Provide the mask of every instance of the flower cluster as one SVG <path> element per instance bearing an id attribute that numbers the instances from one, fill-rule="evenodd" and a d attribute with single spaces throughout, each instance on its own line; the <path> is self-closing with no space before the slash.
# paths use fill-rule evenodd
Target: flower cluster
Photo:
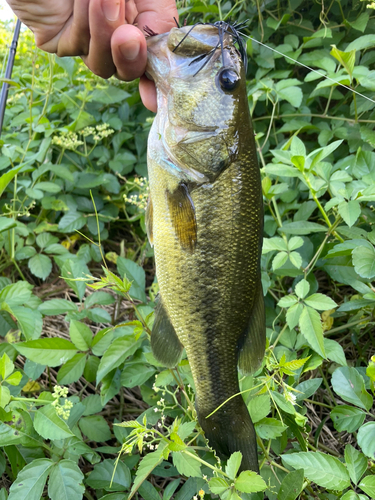
<path id="1" fill-rule="evenodd" d="M 131 183 L 134 187 L 134 188 L 138 189 L 138 193 L 132 193 L 124 196 L 124 201 L 131 204 L 136 206 L 142 210 L 146 210 L 149 193 L 149 187 L 148 180 L 143 177 L 137 177 Z"/>
<path id="2" fill-rule="evenodd" d="M 87 127 L 81 132 L 84 137 L 86 137 L 90 135 L 94 135 L 93 136 L 94 141 L 98 142 L 114 133 L 114 131 L 107 122 L 102 124 L 97 125 L 94 127 Z"/>
<path id="3" fill-rule="evenodd" d="M 51 405 L 54 406 L 56 410 L 57 415 L 61 416 L 64 420 L 68 420 L 70 415 L 70 411 L 73 406 L 73 403 L 67 399 L 68 389 L 58 386 L 54 386 L 54 391 L 52 394 L 54 400 Z M 61 406 L 60 399 L 64 399 L 64 404 Z"/>
<path id="4" fill-rule="evenodd" d="M 67 132 L 69 133 L 64 133 L 59 136 L 54 136 L 52 140 L 52 144 L 54 144 L 62 148 L 63 149 L 75 150 L 80 146 L 84 144 L 81 140 L 78 139 L 78 135 L 76 133 L 72 132 Z"/>

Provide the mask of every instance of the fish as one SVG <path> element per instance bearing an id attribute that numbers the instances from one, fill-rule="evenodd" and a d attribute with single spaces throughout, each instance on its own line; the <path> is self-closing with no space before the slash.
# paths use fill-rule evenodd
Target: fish
<path id="1" fill-rule="evenodd" d="M 237 450 L 243 454 L 241 469 L 259 472 L 255 429 L 239 389 L 238 366 L 243 373 L 254 373 L 261 366 L 265 349 L 265 314 L 260 269 L 263 226 L 263 204 L 260 173 L 246 90 L 246 52 L 235 27 L 227 22 L 173 28 L 169 33 L 147 37 L 148 63 L 145 74 L 156 83 L 158 109 L 148 137 L 148 171 L 150 194 L 146 215 L 147 234 L 154 251 L 159 293 L 151 335 L 151 348 L 156 359 L 169 368 L 177 365 L 185 348 L 196 390 L 195 402 L 198 421 L 210 445 L 220 457 L 227 458 Z"/>

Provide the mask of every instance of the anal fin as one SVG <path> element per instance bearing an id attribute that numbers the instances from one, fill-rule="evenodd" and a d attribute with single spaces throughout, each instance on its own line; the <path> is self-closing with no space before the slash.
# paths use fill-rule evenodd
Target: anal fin
<path id="1" fill-rule="evenodd" d="M 176 366 L 178 363 L 183 350 L 183 346 L 179 340 L 161 299 L 161 297 L 156 307 L 155 315 L 155 319 L 151 334 L 151 347 L 154 355 L 157 360 L 164 365 L 171 368 Z"/>
<path id="2" fill-rule="evenodd" d="M 266 337 L 265 314 L 264 298 L 260 276 L 259 275 L 258 281 L 259 285 L 255 296 L 248 326 L 239 341 L 239 347 L 238 364 L 240 369 L 246 373 L 255 373 L 261 364 L 264 356 Z"/>

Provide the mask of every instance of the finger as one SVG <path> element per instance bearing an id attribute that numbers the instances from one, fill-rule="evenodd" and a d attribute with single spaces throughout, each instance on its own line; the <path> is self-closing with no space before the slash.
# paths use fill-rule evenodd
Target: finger
<path id="1" fill-rule="evenodd" d="M 137 5 L 138 15 L 136 19 L 139 28 L 142 29 L 147 26 L 157 33 L 164 33 L 170 31 L 171 28 L 176 26 L 174 19 L 175 17 L 178 22 L 178 14 L 175 0 L 160 0 L 156 3 L 155 0 L 138 0 Z"/>
<path id="2" fill-rule="evenodd" d="M 111 46 L 111 39 L 115 30 L 125 22 L 125 0 L 91 0 L 89 8 L 90 39 L 88 52 L 86 56 L 82 58 L 90 70 L 95 74 L 104 78 L 108 78 L 114 74 L 116 70 L 112 55 Z"/>
<path id="3" fill-rule="evenodd" d="M 49 43 L 49 44 L 57 42 L 56 54 L 60 57 L 69 56 L 77 56 L 87 54 L 89 49 L 90 34 L 89 23 L 89 8 L 90 0 L 83 0 L 79 2 L 74 2 L 74 5 L 72 15 L 61 32 L 53 39 Z M 41 48 L 44 50 L 48 50 L 45 45 Z"/>
<path id="4" fill-rule="evenodd" d="M 145 71 L 147 60 L 147 47 L 146 40 L 142 32 L 137 27 L 130 25 L 121 25 L 114 33 L 111 40 L 113 60 L 117 70 L 116 76 L 120 79 L 126 81 L 130 81 L 140 77 Z"/>
<path id="5" fill-rule="evenodd" d="M 142 76 L 139 85 L 139 89 L 142 101 L 145 107 L 151 111 L 157 113 L 157 95 L 155 85 L 153 81 L 149 80 L 146 76 Z"/>

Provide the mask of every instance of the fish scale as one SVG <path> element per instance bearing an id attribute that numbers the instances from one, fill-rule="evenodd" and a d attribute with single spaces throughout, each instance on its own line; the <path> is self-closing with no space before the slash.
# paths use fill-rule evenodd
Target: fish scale
<path id="1" fill-rule="evenodd" d="M 255 431 L 242 396 L 231 397 L 239 392 L 237 362 L 243 357 L 242 367 L 257 369 L 263 356 L 265 337 L 264 314 L 259 265 L 262 228 L 262 199 L 259 169 L 247 101 L 245 76 L 237 53 L 230 48 L 233 67 L 241 76 L 241 84 L 233 96 L 218 92 L 216 76 L 221 67 L 220 55 L 209 64 L 200 78 L 206 78 L 205 91 L 199 94 L 199 79 L 193 80 L 180 56 L 169 52 L 167 46 L 168 34 L 149 40 L 149 73 L 157 84 L 159 111 L 149 136 L 148 163 L 152 217 L 147 223 L 154 244 L 156 269 L 160 292 L 160 300 L 151 339 L 155 357 L 169 366 L 178 361 L 179 349 L 185 347 L 196 388 L 196 406 L 198 419 L 211 446 L 225 458 L 238 449 L 243 455 L 242 469 L 258 470 Z M 184 126 L 187 134 L 206 123 L 211 129 L 215 120 L 215 104 L 220 113 L 215 134 L 189 144 L 189 155 L 183 142 Z M 180 142 L 170 142 L 164 131 L 169 127 L 179 127 Z M 191 99 L 191 110 L 183 93 L 189 83 Z M 204 39 L 205 29 L 203 25 L 199 31 L 198 43 Z M 184 108 L 176 109 L 170 103 L 183 102 Z M 208 152 L 219 144 L 217 157 Z M 174 77 L 168 82 L 168 64 Z M 228 400 L 213 416 L 207 417 Z M 184 34 L 188 27 L 179 30 Z M 231 43 L 228 36 L 225 43 Z"/>

